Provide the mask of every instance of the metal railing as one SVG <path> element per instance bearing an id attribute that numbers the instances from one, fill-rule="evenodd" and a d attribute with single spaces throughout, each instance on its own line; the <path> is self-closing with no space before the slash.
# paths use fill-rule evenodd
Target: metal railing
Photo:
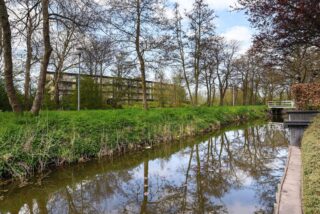
<path id="1" fill-rule="evenodd" d="M 294 101 L 290 100 L 287 100 L 283 101 L 268 101 L 267 106 L 268 104 L 268 108 L 276 108 L 287 109 L 291 109 L 295 108 L 295 104 Z"/>
<path id="2" fill-rule="evenodd" d="M 284 128 L 284 123 L 280 122 L 270 122 L 269 121 L 268 126 L 274 130 L 282 131 L 286 130 Z"/>

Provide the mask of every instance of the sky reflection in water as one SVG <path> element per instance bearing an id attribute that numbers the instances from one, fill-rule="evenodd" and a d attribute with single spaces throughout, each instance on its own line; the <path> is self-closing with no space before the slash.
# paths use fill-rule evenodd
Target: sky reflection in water
<path id="1" fill-rule="evenodd" d="M 36 213 L 127 213 L 252 213 L 259 211 L 263 213 L 272 213 L 276 187 L 283 173 L 287 154 L 287 140 L 283 131 L 274 129 L 267 125 L 258 125 L 235 130 L 222 132 L 215 136 L 203 140 L 170 145 L 163 145 L 152 150 L 126 156 L 113 161 L 107 160 L 95 162 L 56 171 L 47 179 L 43 181 L 42 186 L 33 185 L 20 189 L 9 187 L 9 192 L 0 204 L 0 212 L 27 213 L 32 210 Z"/>

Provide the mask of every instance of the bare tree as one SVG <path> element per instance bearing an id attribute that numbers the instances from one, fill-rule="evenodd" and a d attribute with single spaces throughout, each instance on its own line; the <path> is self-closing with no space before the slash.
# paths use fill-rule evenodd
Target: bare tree
<path id="1" fill-rule="evenodd" d="M 314 47 L 302 46 L 295 46 L 290 54 L 285 55 L 279 63 L 282 68 L 281 70 L 281 74 L 288 79 L 290 79 L 290 83 L 292 84 L 296 82 L 302 83 L 313 82 L 318 80 L 320 76 L 320 71 L 319 67 L 320 63 L 320 50 Z"/>
<path id="2" fill-rule="evenodd" d="M 75 63 L 72 63 L 66 67 L 65 64 L 66 59 L 69 57 L 72 50 L 71 43 L 75 40 L 74 35 L 75 31 L 75 27 L 73 26 L 69 29 L 64 30 L 64 33 L 58 33 L 56 42 L 54 42 L 53 51 L 53 62 L 55 69 L 55 73 L 53 83 L 54 81 L 54 101 L 57 109 L 60 105 L 60 97 L 59 90 L 60 92 L 59 85 L 63 72 L 65 68 L 69 68 L 75 65 Z"/>
<path id="3" fill-rule="evenodd" d="M 25 4 L 26 4 L 27 13 L 25 25 L 26 27 L 26 35 L 27 55 L 25 67 L 25 73 L 24 94 L 24 104 L 25 110 L 29 110 L 30 106 L 30 89 L 31 75 L 31 71 L 33 56 L 33 51 L 32 38 L 35 31 L 38 27 L 40 23 L 39 16 L 38 5 L 39 1 L 31 2 L 30 0 L 26 0 Z M 34 14 L 32 14 L 32 11 L 34 11 Z"/>
<path id="4" fill-rule="evenodd" d="M 167 23 L 167 21 L 164 15 L 164 10 L 165 6 L 164 1 L 154 0 L 137 0 L 131 1 L 113 0 L 109 0 L 107 5 L 111 8 L 108 12 L 111 18 L 108 21 L 111 25 L 116 33 L 116 40 L 125 44 L 128 52 L 135 55 L 136 60 L 135 60 L 140 72 L 142 87 L 142 97 L 144 109 L 148 109 L 147 96 L 147 90 L 146 77 L 149 69 L 153 68 L 153 64 L 157 64 L 163 61 L 162 52 L 163 48 L 163 44 L 167 41 L 167 37 L 164 31 Z"/>
<path id="5" fill-rule="evenodd" d="M 14 16 L 11 21 L 13 25 L 13 30 L 15 30 L 17 35 L 16 34 L 16 39 L 25 41 L 26 47 L 26 54 L 24 78 L 24 106 L 25 110 L 29 110 L 31 104 L 30 101 L 31 91 L 30 93 L 31 83 L 31 73 L 32 65 L 37 62 L 36 57 L 34 52 L 35 34 L 38 29 L 41 22 L 40 17 L 40 0 L 22 0 L 18 1 L 16 0 L 10 2 L 10 5 L 13 9 L 10 10 L 10 14 Z M 15 9 L 19 7 L 19 10 Z"/>
<path id="6" fill-rule="evenodd" d="M 234 78 L 234 82 L 236 82 L 241 85 L 242 93 L 242 104 L 244 105 L 257 103 L 258 98 L 259 94 L 259 89 L 261 81 L 261 75 L 263 72 L 263 65 L 261 60 L 261 56 L 254 51 L 253 49 L 249 49 L 246 53 L 237 59 L 236 60 L 234 66 L 235 64 L 236 73 L 238 74 L 236 78 Z"/>
<path id="7" fill-rule="evenodd" d="M 203 58 L 201 66 L 203 71 L 201 75 L 202 82 L 203 82 L 206 88 L 207 94 L 207 104 L 208 106 L 212 106 L 214 101 L 216 90 L 215 85 L 215 81 L 217 77 L 216 70 L 217 63 L 215 56 L 215 49 L 217 48 L 216 44 L 218 40 L 218 37 L 212 37 L 207 39 L 205 47 L 203 51 Z"/>
<path id="8" fill-rule="evenodd" d="M 191 90 L 190 82 L 188 73 L 187 72 L 186 52 L 185 51 L 186 47 L 187 47 L 185 39 L 187 37 L 185 32 L 182 28 L 182 19 L 183 19 L 179 11 L 179 5 L 176 3 L 174 8 L 175 12 L 175 16 L 173 21 L 174 23 L 174 33 L 177 45 L 178 55 L 179 61 L 181 65 L 181 68 L 186 85 L 191 103 L 193 103 L 194 102 Z"/>
<path id="9" fill-rule="evenodd" d="M 125 100 L 126 98 L 129 106 L 131 104 L 132 94 L 132 80 L 128 79 L 136 70 L 136 66 L 132 62 L 128 53 L 124 51 L 118 50 L 115 57 L 115 61 L 114 66 L 111 70 L 111 75 L 114 77 L 113 82 L 113 95 L 112 104 L 116 107 L 120 106 Z"/>
<path id="10" fill-rule="evenodd" d="M 221 106 L 224 105 L 224 99 L 228 88 L 230 83 L 230 80 L 231 76 L 235 69 L 234 64 L 235 59 L 237 51 L 238 51 L 238 44 L 236 41 L 232 41 L 229 43 L 224 42 L 226 41 L 220 40 L 220 42 L 218 42 L 218 48 L 217 46 L 215 57 L 216 55 L 216 63 L 217 61 L 216 67 L 217 77 L 219 85 L 220 101 L 219 103 Z"/>
<path id="11" fill-rule="evenodd" d="M 51 28 L 52 33 L 51 42 L 53 45 L 53 54 L 52 58 L 53 64 L 55 68 L 54 85 L 54 99 L 56 107 L 58 108 L 60 103 L 59 85 L 63 72 L 75 66 L 78 62 L 74 63 L 74 58 L 76 46 L 80 46 L 81 37 L 85 40 L 92 37 L 86 37 L 85 33 L 89 33 L 91 29 L 95 29 L 99 22 L 100 15 L 98 10 L 95 9 L 97 5 L 93 2 L 88 0 L 67 1 L 59 0 L 54 0 L 53 4 L 55 9 L 51 9 L 49 16 L 51 20 L 55 22 L 55 26 Z M 105 48 L 104 46 L 99 49 Z M 87 49 L 88 48 L 82 47 L 83 48 Z"/>
<path id="12" fill-rule="evenodd" d="M 83 61 L 88 71 L 91 76 L 96 76 L 98 75 L 103 76 L 106 68 L 110 66 L 114 60 L 114 52 L 113 43 L 109 38 L 105 36 L 104 37 L 100 37 L 93 35 L 91 35 L 86 38 L 86 41 L 81 45 L 84 49 L 83 54 Z"/>
<path id="13" fill-rule="evenodd" d="M 190 30 L 190 36 L 189 36 L 192 59 L 193 77 L 195 86 L 194 93 L 194 104 L 196 105 L 198 104 L 198 100 L 199 80 L 201 72 L 201 62 L 203 55 L 203 51 L 205 44 L 206 39 L 214 35 L 214 28 L 215 30 L 214 21 L 215 17 L 214 10 L 210 9 L 208 5 L 204 0 L 195 0 L 193 5 L 193 9 L 186 14 L 189 20 Z"/>

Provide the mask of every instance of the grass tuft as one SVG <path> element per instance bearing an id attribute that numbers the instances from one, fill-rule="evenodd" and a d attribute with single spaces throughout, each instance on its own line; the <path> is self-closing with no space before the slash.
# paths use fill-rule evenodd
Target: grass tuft
<path id="1" fill-rule="evenodd" d="M 11 113 L 6 113 L 0 112 L 0 178 L 13 178 L 22 180 L 37 173 L 45 170 L 51 165 L 61 165 L 65 163 L 72 163 L 106 155 L 109 155 L 122 152 L 128 148 L 136 148 L 145 143 L 149 144 L 162 142 L 166 142 L 217 128 L 222 124 L 265 117 L 266 108 L 262 106 L 248 106 L 244 107 L 204 107 L 196 108 L 188 107 L 184 108 L 154 109 L 147 111 L 135 109 L 84 111 L 79 112 L 73 111 L 48 111 L 42 112 L 37 118 L 27 114 L 23 116 L 18 117 Z"/>

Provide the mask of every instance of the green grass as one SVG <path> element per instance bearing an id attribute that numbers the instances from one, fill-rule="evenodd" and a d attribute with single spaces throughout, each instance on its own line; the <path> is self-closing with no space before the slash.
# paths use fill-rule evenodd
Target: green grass
<path id="1" fill-rule="evenodd" d="M 316 214 L 320 213 L 320 117 L 317 117 L 314 122 L 306 131 L 302 140 L 302 147 L 303 181 L 303 199 L 304 213 L 309 214 Z"/>
<path id="2" fill-rule="evenodd" d="M 33 117 L 29 115 L 17 116 L 11 113 L 0 113 L 0 178 L 13 178 L 22 180 L 37 173 L 46 170 L 49 165 L 60 165 L 66 163 L 72 163 L 82 160 L 111 154 L 121 152 L 126 149 L 133 149 L 143 144 L 150 144 L 162 142 L 168 142 L 172 140 L 194 135 L 217 128 L 222 124 L 227 124 L 238 121 L 250 120 L 265 117 L 266 108 L 263 106 L 249 106 L 245 107 L 216 107 L 156 109 L 152 109 L 148 111 L 137 109 L 133 109 L 94 111 L 52 111 L 42 112 L 39 117 Z"/>

